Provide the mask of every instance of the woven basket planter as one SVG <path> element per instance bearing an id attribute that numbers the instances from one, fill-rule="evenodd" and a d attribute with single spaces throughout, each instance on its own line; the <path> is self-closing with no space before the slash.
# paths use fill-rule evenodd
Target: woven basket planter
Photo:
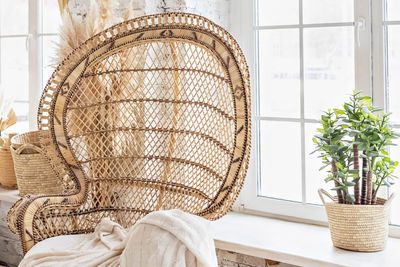
<path id="1" fill-rule="evenodd" d="M 1 148 L 0 146 L 0 183 L 4 188 L 9 189 L 17 189 L 17 185 L 16 176 L 14 170 L 14 168 L 12 156 L 9 148 Z"/>
<path id="2" fill-rule="evenodd" d="M 14 167 L 20 196 L 28 194 L 58 194 L 62 192 L 62 186 L 60 180 L 56 174 L 52 169 L 43 151 L 40 146 L 39 137 L 39 131 L 35 131 L 19 135 L 13 137 L 11 141 L 11 149 L 10 147 L 14 162 Z"/>
<path id="3" fill-rule="evenodd" d="M 386 245 L 388 234 L 388 213 L 390 204 L 394 197 L 393 193 L 388 200 L 378 198 L 376 205 L 361 205 L 339 204 L 336 199 L 323 189 L 319 189 L 318 192 L 327 212 L 329 227 L 333 244 L 336 247 L 348 250 L 364 252 L 369 252 L 380 251 L 384 249 Z M 323 195 L 324 195 L 331 199 L 334 202 L 325 202 Z"/>

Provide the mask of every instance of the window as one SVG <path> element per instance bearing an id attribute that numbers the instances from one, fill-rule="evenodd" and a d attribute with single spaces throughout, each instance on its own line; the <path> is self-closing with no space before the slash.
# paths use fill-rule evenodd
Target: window
<path id="1" fill-rule="evenodd" d="M 255 106 L 253 110 L 255 144 L 247 184 L 241 197 L 244 208 L 268 213 L 317 221 L 325 221 L 326 217 L 317 193 L 318 188 L 332 188 L 323 181 L 324 173 L 319 171 L 321 164 L 320 159 L 309 153 L 315 149 L 311 138 L 316 132 L 321 111 L 331 107 L 340 107 L 354 88 L 360 90 L 366 95 L 372 95 L 375 105 L 384 106 L 389 111 L 393 112 L 392 120 L 400 132 L 400 82 L 400 15 L 397 11 L 400 7 L 399 0 L 364 1 L 354 0 L 253 0 L 253 6 L 239 3 L 233 5 L 232 17 L 241 13 L 242 19 L 239 26 L 234 22 L 232 26 L 241 28 L 236 34 L 249 59 L 251 69 L 255 70 L 252 81 Z M 400 198 L 392 206 L 391 221 L 392 225 L 400 225 Z M 391 150 L 392 156 L 400 160 L 400 147 L 396 147 Z M 400 182 L 390 190 L 400 192 Z M 252 36 L 248 33 L 249 26 L 253 29 Z M 248 21 L 254 21 L 251 26 Z"/>
<path id="2" fill-rule="evenodd" d="M 320 164 L 319 159 L 307 156 L 313 151 L 312 140 L 321 111 L 333 105 L 339 106 L 355 86 L 353 2 L 347 0 L 339 1 L 303 0 L 299 6 L 299 0 L 287 0 L 284 4 L 280 1 L 259 0 L 258 11 L 255 33 L 258 40 L 258 82 L 259 102 L 256 113 L 256 120 L 259 145 L 259 195 L 269 197 L 307 203 L 319 203 L 316 192 L 319 187 L 323 186 L 318 171 Z M 282 186 L 282 170 L 285 170 L 285 183 L 289 186 Z"/>
<path id="3" fill-rule="evenodd" d="M 54 55 L 54 42 L 57 38 L 57 34 L 60 18 L 58 6 L 58 2 L 51 0 L 2 0 L 0 3 L 0 84 L 2 89 L 15 100 L 14 108 L 18 118 L 17 124 L 9 128 L 7 132 L 24 132 L 37 127 L 36 119 L 37 107 L 42 89 L 45 82 L 49 77 L 54 67 L 49 67 L 51 55 Z"/>
<path id="4" fill-rule="evenodd" d="M 383 23 L 381 23 L 384 37 L 383 43 L 384 49 L 384 56 L 383 60 L 385 68 L 385 75 L 384 79 L 386 103 L 387 108 L 392 114 L 392 121 L 397 131 L 400 132 L 400 13 L 397 11 L 400 10 L 400 1 L 392 0 L 386 0 L 383 7 Z M 391 223 L 400 226 L 400 200 L 398 196 L 393 202 L 391 216 Z M 394 158 L 398 160 L 400 159 L 400 140 L 397 140 L 397 146 L 391 148 L 391 153 Z M 391 190 L 400 193 L 400 183 L 398 179 L 396 184 Z M 398 167 L 396 175 L 400 177 L 400 171 Z"/>
<path id="5" fill-rule="evenodd" d="M 15 99 L 14 109 L 18 117 L 18 124 L 9 130 L 16 130 L 25 131 L 29 129 L 29 92 L 28 88 L 29 82 L 28 68 L 29 70 L 27 45 L 28 31 L 28 0 L 2 0 L 0 3 L 0 82 L 1 88 L 7 92 L 7 96 Z"/>
<path id="6" fill-rule="evenodd" d="M 42 1 L 42 30 L 40 35 L 42 39 L 42 61 L 43 71 L 41 76 L 42 78 L 42 89 L 43 89 L 51 75 L 54 69 L 52 59 L 56 56 L 55 44 L 58 40 L 58 36 L 59 26 L 61 24 L 60 9 L 59 11 L 58 1 L 50 0 L 39 0 Z"/>

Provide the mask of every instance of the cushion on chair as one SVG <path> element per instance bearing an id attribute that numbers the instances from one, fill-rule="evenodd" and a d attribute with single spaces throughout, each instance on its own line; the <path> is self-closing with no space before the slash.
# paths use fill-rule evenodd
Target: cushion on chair
<path id="1" fill-rule="evenodd" d="M 76 247 L 76 245 L 86 240 L 88 235 L 92 235 L 90 234 L 65 235 L 59 236 L 58 236 L 46 239 L 36 244 L 29 250 L 25 256 L 26 257 L 32 254 L 42 253 L 46 253 L 50 251 L 53 251 L 62 249 L 66 249 L 66 247 L 70 248 Z"/>
<path id="2" fill-rule="evenodd" d="M 217 267 L 217 262 L 214 241 L 209 232 L 209 222 L 200 217 L 175 209 L 171 210 L 153 212 L 142 219 L 129 229 L 125 229 L 120 225 L 107 218 L 102 219 L 92 234 L 67 235 L 50 238 L 38 243 L 29 251 L 21 262 L 19 267 L 58 266 L 78 266 L 97 267 L 140 266 L 144 267 L 165 266 Z"/>

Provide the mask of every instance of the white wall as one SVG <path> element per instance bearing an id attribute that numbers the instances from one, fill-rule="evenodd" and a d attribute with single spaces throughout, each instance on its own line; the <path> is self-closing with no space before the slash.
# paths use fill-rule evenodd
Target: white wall
<path id="1" fill-rule="evenodd" d="M 229 30 L 230 22 L 230 0 L 132 0 L 132 4 L 135 11 L 135 15 L 139 16 L 146 14 L 151 14 L 167 12 L 178 12 L 176 11 L 198 14 L 206 17 L 225 28 Z M 69 9 L 75 14 L 80 16 L 84 16 L 90 8 L 90 0 L 69 0 Z M 124 9 L 130 6 L 131 0 L 117 0 L 117 6 L 115 7 L 117 11 L 122 13 Z"/>

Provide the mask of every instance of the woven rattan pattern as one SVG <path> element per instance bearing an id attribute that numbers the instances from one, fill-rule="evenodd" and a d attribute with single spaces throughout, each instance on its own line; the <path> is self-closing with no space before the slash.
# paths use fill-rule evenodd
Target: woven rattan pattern
<path id="1" fill-rule="evenodd" d="M 182 13 L 169 13 L 143 17 L 119 24 L 92 38 L 71 54 L 56 70 L 44 90 L 39 111 L 39 128 L 51 134 L 43 134 L 41 142 L 54 166 L 63 163 L 68 183 L 75 180 L 76 190 L 69 195 L 36 197 L 17 207 L 20 211 L 9 213 L 18 216 L 15 229 L 20 233 L 25 252 L 39 240 L 58 235 L 91 232 L 102 217 L 109 217 L 127 228 L 143 216 L 154 210 L 178 208 L 211 219 L 220 218 L 230 209 L 242 186 L 246 174 L 250 151 L 250 85 L 247 66 L 243 55 L 235 40 L 226 31 L 203 17 Z"/>

